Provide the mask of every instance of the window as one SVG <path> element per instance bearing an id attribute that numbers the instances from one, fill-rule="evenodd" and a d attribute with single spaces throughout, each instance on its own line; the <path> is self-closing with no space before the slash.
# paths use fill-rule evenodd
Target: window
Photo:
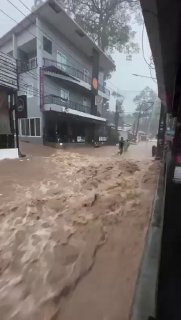
<path id="1" fill-rule="evenodd" d="M 40 118 L 31 118 L 27 119 L 20 119 L 20 134 L 23 136 L 39 137 L 41 136 L 40 131 Z"/>
<path id="2" fill-rule="evenodd" d="M 64 89 L 61 89 L 60 93 L 60 97 L 63 99 L 68 101 L 69 99 L 69 91 Z"/>
<path id="3" fill-rule="evenodd" d="M 36 118 L 35 121 L 36 135 L 36 136 L 40 136 L 41 135 L 40 132 L 40 118 Z"/>
<path id="4" fill-rule="evenodd" d="M 29 70 L 31 70 L 37 67 L 37 61 L 36 57 L 29 59 Z"/>
<path id="5" fill-rule="evenodd" d="M 58 66 L 61 70 L 66 71 L 67 63 L 67 57 L 63 54 L 61 52 L 57 51 L 57 62 Z"/>
<path id="6" fill-rule="evenodd" d="M 33 90 L 34 92 L 33 85 L 27 85 L 26 88 L 26 93 L 28 98 L 32 98 L 34 93 Z"/>
<path id="7" fill-rule="evenodd" d="M 34 120 L 36 119 L 30 119 L 30 131 L 31 135 L 30 133 L 31 136 L 35 136 L 35 121 Z"/>
<path id="8" fill-rule="evenodd" d="M 50 54 L 52 54 L 52 44 L 51 40 L 50 40 L 44 36 L 43 37 L 43 50 Z"/>
<path id="9" fill-rule="evenodd" d="M 88 70 L 84 68 L 83 71 L 83 79 L 85 82 L 89 82 L 89 71 Z"/>
<path id="10" fill-rule="evenodd" d="M 21 119 L 21 134 L 25 136 L 29 136 L 29 120 L 27 119 Z"/>

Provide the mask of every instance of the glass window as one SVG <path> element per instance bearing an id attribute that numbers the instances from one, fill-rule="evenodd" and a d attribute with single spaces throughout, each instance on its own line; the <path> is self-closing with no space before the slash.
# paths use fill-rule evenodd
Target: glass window
<path id="1" fill-rule="evenodd" d="M 35 121 L 34 120 L 36 119 L 30 119 L 30 134 L 31 136 L 35 136 Z"/>
<path id="2" fill-rule="evenodd" d="M 30 134 L 29 121 L 29 119 L 24 119 L 25 121 L 25 128 L 26 132 L 25 130 L 27 136 L 31 135 Z"/>
<path id="3" fill-rule="evenodd" d="M 36 132 L 36 136 L 40 136 L 40 118 L 36 118 L 35 121 Z"/>
<path id="4" fill-rule="evenodd" d="M 44 51 L 45 51 L 50 54 L 52 54 L 52 44 L 51 40 L 50 40 L 44 36 L 43 37 L 43 47 Z"/>
<path id="5" fill-rule="evenodd" d="M 84 68 L 83 73 L 83 79 L 85 82 L 89 82 L 89 71 L 88 70 Z"/>
<path id="6" fill-rule="evenodd" d="M 21 119 L 21 129 L 20 134 L 23 136 L 37 136 L 37 137 L 41 136 L 40 127 L 40 118 L 32 118 L 28 119 Z"/>
<path id="7" fill-rule="evenodd" d="M 21 135 L 25 136 L 29 136 L 29 119 L 21 119 Z"/>
<path id="8" fill-rule="evenodd" d="M 37 66 L 37 61 L 36 57 L 34 58 L 29 59 L 29 68 L 30 70 L 36 68 Z"/>
<path id="9" fill-rule="evenodd" d="M 64 89 L 61 89 L 60 95 L 62 99 L 67 100 L 69 100 L 69 91 Z"/>
<path id="10" fill-rule="evenodd" d="M 67 57 L 63 54 L 61 52 L 57 51 L 57 62 L 58 66 L 61 70 L 66 71 L 67 59 Z"/>

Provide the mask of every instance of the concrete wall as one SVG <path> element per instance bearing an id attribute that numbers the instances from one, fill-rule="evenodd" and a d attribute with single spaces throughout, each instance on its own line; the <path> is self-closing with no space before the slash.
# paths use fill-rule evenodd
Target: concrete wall
<path id="1" fill-rule="evenodd" d="M 40 100 L 38 88 L 38 83 L 39 79 L 37 76 L 37 69 L 33 69 L 32 71 L 31 69 L 31 73 L 24 73 L 20 74 L 19 83 L 20 90 L 17 95 L 21 95 L 26 94 L 27 90 L 26 89 L 26 84 L 32 85 L 33 87 L 33 91 L 32 93 L 33 97 L 27 97 L 27 105 L 28 117 L 41 117 L 40 104 Z"/>
<path id="2" fill-rule="evenodd" d="M 33 24 L 29 26 L 30 27 L 26 29 L 22 32 L 16 36 L 17 45 L 18 47 L 28 42 L 36 37 L 36 26 L 37 25 Z"/>
<path id="3" fill-rule="evenodd" d="M 61 81 L 55 78 L 46 76 L 45 79 L 45 95 L 48 95 L 53 94 L 57 96 L 60 96 L 60 92 L 61 88 L 65 89 L 69 91 L 69 97 L 70 101 L 76 102 L 82 104 L 83 104 L 83 97 L 86 97 L 88 102 L 88 106 L 91 106 L 90 96 L 85 94 L 73 87 L 70 88 L 69 86 L 64 83 L 60 82 Z"/>
<path id="4" fill-rule="evenodd" d="M 41 27 L 44 31 L 44 34 L 42 31 L 41 34 L 43 40 L 43 35 L 48 38 L 52 41 L 52 55 L 48 54 L 47 52 L 43 51 L 43 57 L 48 59 L 57 60 L 57 50 L 59 51 L 63 54 L 67 56 L 68 64 L 76 68 L 80 69 L 86 68 L 89 72 L 91 77 L 92 71 L 92 64 L 90 60 L 80 51 L 75 48 L 68 39 L 65 38 L 63 34 L 59 31 L 56 30 L 53 26 L 49 25 L 43 21 L 41 19 Z"/>
<path id="5" fill-rule="evenodd" d="M 35 24 L 31 24 L 27 29 L 23 30 L 20 34 L 16 35 L 16 39 L 17 47 L 18 47 L 30 41 L 36 37 L 36 26 Z M 2 47 L 1 45 L 0 50 L 4 52 L 4 53 L 8 53 L 12 51 L 13 47 L 13 34 L 11 38 L 7 43 L 5 43 Z"/>
<path id="6" fill-rule="evenodd" d="M 22 137 L 20 135 L 20 141 L 25 142 L 27 142 L 35 144 L 43 144 L 43 138 L 41 137 L 24 137 L 26 136 Z"/>
<path id="7" fill-rule="evenodd" d="M 0 51 L 1 51 L 7 54 L 12 51 L 13 46 L 12 41 L 12 39 L 10 40 L 4 45 L 0 47 Z"/>

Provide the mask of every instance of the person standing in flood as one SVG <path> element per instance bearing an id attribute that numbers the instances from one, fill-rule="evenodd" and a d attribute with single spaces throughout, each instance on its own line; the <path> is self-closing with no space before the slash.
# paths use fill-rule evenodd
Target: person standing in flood
<path id="1" fill-rule="evenodd" d="M 119 142 L 119 150 L 120 156 L 123 152 L 125 143 L 123 138 L 122 136 Z"/>

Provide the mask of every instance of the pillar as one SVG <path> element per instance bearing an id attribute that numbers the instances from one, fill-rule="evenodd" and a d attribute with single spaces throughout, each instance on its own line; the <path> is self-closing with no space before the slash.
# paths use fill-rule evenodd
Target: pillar
<path id="1" fill-rule="evenodd" d="M 16 60 L 18 58 L 18 54 L 17 43 L 17 39 L 15 34 L 13 34 L 12 37 L 12 42 L 13 52 L 13 56 Z"/>
<path id="2" fill-rule="evenodd" d="M 165 138 L 166 122 L 166 112 L 165 107 L 162 102 L 161 107 L 160 115 L 159 126 L 158 134 L 157 145 L 157 150 L 156 159 L 162 159 L 163 157 L 164 146 Z"/>
<path id="3" fill-rule="evenodd" d="M 92 56 L 92 75 L 91 92 L 91 114 L 96 115 L 97 115 L 97 106 L 95 104 L 95 96 L 98 95 L 98 88 L 99 70 L 99 52 L 98 54 L 97 50 L 93 49 Z"/>

